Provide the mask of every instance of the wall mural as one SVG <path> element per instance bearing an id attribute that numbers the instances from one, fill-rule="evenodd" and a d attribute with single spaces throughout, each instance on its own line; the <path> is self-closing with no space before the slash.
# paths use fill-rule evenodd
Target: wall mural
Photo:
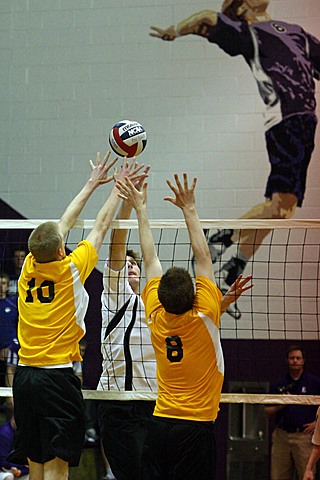
<path id="1" fill-rule="evenodd" d="M 256 82 L 261 98 L 265 105 L 265 139 L 270 165 L 270 173 L 266 183 L 265 200 L 249 209 L 241 218 L 246 219 L 289 219 L 293 217 L 297 207 L 301 207 L 304 199 L 307 172 L 314 146 L 317 121 L 314 79 L 319 80 L 320 74 L 320 41 L 298 25 L 271 19 L 267 11 L 269 0 L 224 0 L 220 12 L 204 10 L 194 14 L 178 23 L 167 28 L 151 27 L 150 36 L 167 41 L 173 41 L 185 35 L 198 35 L 217 45 L 226 53 L 231 56 L 241 55 L 250 68 Z M 222 229 L 208 238 L 213 264 L 232 245 L 237 244 L 237 249 L 234 255 L 221 265 L 219 272 L 221 289 L 225 292 L 245 268 L 247 263 L 258 249 L 270 230 L 244 230 L 240 232 L 232 229 Z M 227 312 L 235 318 L 240 318 L 241 314 L 236 303 L 233 309 Z"/>

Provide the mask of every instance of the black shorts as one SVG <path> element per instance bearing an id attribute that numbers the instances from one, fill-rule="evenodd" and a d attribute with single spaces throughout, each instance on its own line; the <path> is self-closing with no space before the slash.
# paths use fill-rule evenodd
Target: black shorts
<path id="1" fill-rule="evenodd" d="M 28 457 L 31 461 L 43 464 L 57 457 L 69 463 L 70 466 L 78 466 L 83 446 L 85 429 L 84 408 L 80 379 L 74 375 L 72 368 L 59 368 L 49 369 L 17 366 L 13 384 L 14 409 L 17 428 L 15 435 L 14 450 L 10 456 L 10 460 L 20 464 L 26 464 Z"/>
<path id="2" fill-rule="evenodd" d="M 297 205 L 301 207 L 304 197 L 306 183 L 307 171 L 314 147 L 314 140 L 317 121 L 316 116 L 305 114 L 292 116 L 286 119 L 276 125 L 266 132 L 266 142 L 271 169 L 266 188 L 265 197 L 272 198 L 272 193 L 291 193 L 297 197 Z"/>
<path id="3" fill-rule="evenodd" d="M 108 400 L 100 402 L 98 412 L 101 438 L 104 450 L 110 464 L 113 473 L 117 480 L 121 480 L 130 478 L 130 480 L 141 480 L 141 478 L 146 478 L 145 473 L 144 452 L 144 448 L 146 439 L 148 432 L 148 426 L 152 418 L 155 405 L 154 401 L 135 400 L 125 401 Z"/>
<path id="4" fill-rule="evenodd" d="M 155 480 L 189 480 L 193 479 L 202 480 L 215 480 L 216 452 L 214 430 L 214 422 L 202 422 L 160 417 L 153 416 L 153 419 L 146 444 L 146 451 L 148 454 L 148 467 L 150 479 Z"/>

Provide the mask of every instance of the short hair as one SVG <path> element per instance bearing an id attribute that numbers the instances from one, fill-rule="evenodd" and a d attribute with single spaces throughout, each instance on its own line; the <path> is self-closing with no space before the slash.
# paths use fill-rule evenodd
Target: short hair
<path id="1" fill-rule="evenodd" d="M 181 314 L 192 309 L 195 296 L 193 281 L 188 271 L 183 268 L 177 267 L 170 267 L 161 278 L 158 289 L 158 297 L 162 305 L 167 312 L 175 314 Z"/>
<path id="2" fill-rule="evenodd" d="M 289 355 L 292 351 L 297 351 L 295 350 L 301 351 L 303 359 L 305 358 L 304 348 L 299 345 L 293 345 L 295 344 L 291 345 L 287 348 L 287 357 L 288 359 Z"/>
<path id="3" fill-rule="evenodd" d="M 140 270 L 141 270 L 141 258 L 138 252 L 135 252 L 135 251 L 131 249 L 127 249 L 126 254 L 128 256 L 134 259 L 136 262 Z"/>
<path id="4" fill-rule="evenodd" d="M 3 279 L 5 279 L 7 283 L 7 285 L 9 285 L 10 279 L 9 275 L 7 273 L 3 272 L 0 273 L 0 278 Z"/>
<path id="5" fill-rule="evenodd" d="M 56 259 L 56 255 L 58 250 L 61 245 L 62 241 L 57 222 L 49 221 L 43 223 L 36 228 L 31 234 L 28 241 L 28 248 L 38 263 L 45 263 L 57 260 Z"/>
<path id="6" fill-rule="evenodd" d="M 224 14 L 233 20 L 237 20 L 238 19 L 237 15 L 237 11 L 239 7 L 243 4 L 243 0 L 225 0 L 223 3 L 221 10 L 223 14 Z"/>

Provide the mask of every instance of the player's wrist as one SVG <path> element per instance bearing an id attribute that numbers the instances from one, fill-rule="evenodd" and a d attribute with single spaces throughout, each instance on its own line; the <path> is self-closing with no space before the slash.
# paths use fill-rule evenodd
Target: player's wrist
<path id="1" fill-rule="evenodd" d="M 88 187 L 89 190 L 94 191 L 99 185 L 99 181 L 100 180 L 96 179 L 90 177 L 87 182 L 86 187 Z"/>

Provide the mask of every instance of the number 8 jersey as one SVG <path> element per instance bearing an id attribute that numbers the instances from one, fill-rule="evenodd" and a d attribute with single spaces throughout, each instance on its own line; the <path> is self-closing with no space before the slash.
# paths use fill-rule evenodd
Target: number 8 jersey
<path id="1" fill-rule="evenodd" d="M 85 327 L 84 318 L 88 307 L 89 297 L 84 287 L 84 283 L 98 261 L 98 256 L 90 241 L 81 241 L 77 248 L 62 260 L 45 263 L 37 263 L 31 253 L 26 257 L 18 283 L 18 308 L 19 312 L 18 337 L 20 345 L 19 356 L 19 364 L 30 366 L 47 367 L 70 366 L 73 361 L 81 361 L 78 343 L 85 333 Z"/>
<path id="2" fill-rule="evenodd" d="M 151 331 L 151 339 L 155 351 L 157 367 L 158 393 L 154 416 L 177 418 L 198 421 L 213 421 L 217 417 L 224 375 L 224 362 L 219 333 L 220 319 L 221 293 L 215 284 L 205 277 L 196 276 L 196 295 L 192 309 L 180 315 L 176 315 L 165 311 L 158 298 L 158 289 L 160 277 L 150 279 L 141 295 L 145 305 L 147 321 Z"/>

